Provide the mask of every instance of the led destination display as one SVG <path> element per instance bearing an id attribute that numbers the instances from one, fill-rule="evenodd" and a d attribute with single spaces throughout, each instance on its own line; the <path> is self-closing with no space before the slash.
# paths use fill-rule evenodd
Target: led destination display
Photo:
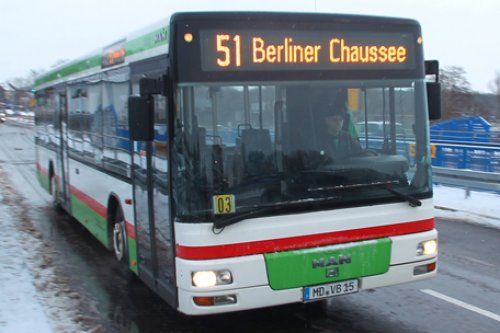
<path id="1" fill-rule="evenodd" d="M 421 43 L 421 39 L 407 33 L 338 32 L 282 31 L 273 30 L 261 31 L 237 30 L 225 31 L 206 30 L 200 32 L 202 59 L 202 71 L 229 71 L 282 70 L 317 70 L 350 69 L 413 69 L 415 62 L 413 55 L 415 44 Z"/>

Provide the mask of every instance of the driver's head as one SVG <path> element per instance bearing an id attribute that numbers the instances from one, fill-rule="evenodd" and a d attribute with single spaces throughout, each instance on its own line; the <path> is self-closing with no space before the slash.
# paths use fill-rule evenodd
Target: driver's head
<path id="1" fill-rule="evenodd" d="M 345 112 L 339 107 L 334 107 L 326 111 L 325 122 L 329 133 L 335 136 L 336 135 L 342 130 L 344 124 L 345 118 Z"/>

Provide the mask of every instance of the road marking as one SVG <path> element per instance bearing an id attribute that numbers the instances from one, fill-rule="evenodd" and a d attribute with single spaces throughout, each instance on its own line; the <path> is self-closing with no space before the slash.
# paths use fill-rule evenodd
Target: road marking
<path id="1" fill-rule="evenodd" d="M 428 289 L 421 289 L 421 292 L 425 293 L 458 306 L 477 313 L 489 318 L 497 321 L 500 322 L 500 315 L 490 312 L 469 304 L 453 298 L 442 294 L 438 292 Z"/>
<path id="2" fill-rule="evenodd" d="M 470 261 L 484 265 L 491 267 L 495 267 L 494 265 L 484 261 L 470 257 L 466 256 L 459 256 L 461 255 L 457 256 L 460 257 Z"/>

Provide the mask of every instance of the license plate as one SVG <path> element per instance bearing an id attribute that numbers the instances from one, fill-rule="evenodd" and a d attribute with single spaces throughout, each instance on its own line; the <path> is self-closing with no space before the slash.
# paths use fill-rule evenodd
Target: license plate
<path id="1" fill-rule="evenodd" d="M 328 284 L 309 287 L 304 287 L 303 296 L 304 302 L 320 299 L 342 295 L 359 292 L 359 280 L 349 280 L 345 281 Z"/>

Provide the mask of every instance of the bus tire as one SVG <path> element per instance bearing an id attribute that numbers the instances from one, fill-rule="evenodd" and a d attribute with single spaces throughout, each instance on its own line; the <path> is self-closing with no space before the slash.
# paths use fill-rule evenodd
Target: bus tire
<path id="1" fill-rule="evenodd" d="M 128 266 L 128 254 L 127 237 L 125 220 L 121 211 L 118 207 L 115 213 L 112 230 L 112 247 L 115 257 L 117 261 L 123 264 Z"/>

